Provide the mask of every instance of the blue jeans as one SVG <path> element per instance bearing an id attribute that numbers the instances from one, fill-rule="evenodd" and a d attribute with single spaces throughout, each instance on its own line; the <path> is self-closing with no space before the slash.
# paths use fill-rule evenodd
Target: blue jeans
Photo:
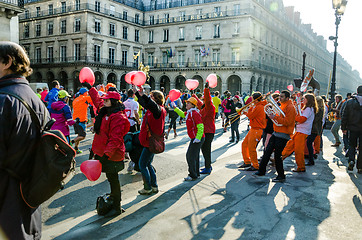
<path id="1" fill-rule="evenodd" d="M 157 181 L 155 171 L 152 165 L 153 160 L 154 156 L 154 153 L 150 152 L 149 148 L 145 147 L 144 147 L 139 160 L 139 167 L 142 174 L 143 179 L 144 183 L 144 189 L 149 190 L 153 187 L 157 187 Z"/>
<path id="2" fill-rule="evenodd" d="M 340 128 L 341 124 L 341 119 L 338 119 L 333 125 L 331 129 L 332 134 L 333 134 L 335 139 L 335 143 L 340 143 L 339 135 L 338 132 Z"/>

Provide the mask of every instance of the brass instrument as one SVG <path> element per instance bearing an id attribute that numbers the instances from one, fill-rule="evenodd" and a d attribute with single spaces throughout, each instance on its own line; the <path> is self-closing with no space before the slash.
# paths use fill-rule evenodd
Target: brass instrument
<path id="1" fill-rule="evenodd" d="M 284 113 L 275 101 L 271 96 L 268 96 L 266 99 L 266 101 L 269 103 L 264 106 L 264 110 L 267 116 L 270 117 L 272 115 L 276 115 L 274 116 L 280 115 L 278 116 L 283 115 L 281 116 L 285 117 L 285 114 Z M 270 118 L 276 126 L 282 126 L 282 124 L 280 124 L 274 119 Z"/>

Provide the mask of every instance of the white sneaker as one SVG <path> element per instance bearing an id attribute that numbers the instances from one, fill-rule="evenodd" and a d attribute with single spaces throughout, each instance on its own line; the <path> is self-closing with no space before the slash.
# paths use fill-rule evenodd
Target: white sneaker
<path id="1" fill-rule="evenodd" d="M 185 179 L 184 177 L 184 181 L 192 181 L 197 180 L 192 178 L 193 177 L 187 176 Z"/>
<path id="2" fill-rule="evenodd" d="M 135 165 L 136 164 L 132 161 L 130 161 L 129 164 L 127 171 L 131 173 L 134 169 Z"/>

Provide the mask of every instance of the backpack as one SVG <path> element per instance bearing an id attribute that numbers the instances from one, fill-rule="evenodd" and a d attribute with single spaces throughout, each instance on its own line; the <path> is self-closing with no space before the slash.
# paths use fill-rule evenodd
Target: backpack
<path id="1" fill-rule="evenodd" d="M 98 197 L 96 203 L 96 210 L 98 215 L 103 216 L 105 215 L 112 210 L 113 206 L 113 199 L 110 194 L 105 194 L 103 195 Z"/>
<path id="2" fill-rule="evenodd" d="M 75 170 L 75 159 L 76 152 L 68 143 L 64 135 L 58 130 L 49 130 L 56 120 L 52 119 L 41 127 L 40 121 L 34 110 L 18 95 L 11 93 L 0 91 L 0 94 L 4 94 L 12 96 L 18 99 L 27 109 L 30 113 L 32 121 L 37 125 L 40 134 L 40 138 L 35 149 L 33 168 L 32 167 L 29 179 L 23 179 L 13 171 L 11 169 L 7 169 L 6 160 L 2 167 L 12 176 L 20 181 L 20 190 L 21 196 L 26 204 L 31 208 L 35 208 L 50 198 L 70 180 L 74 174 Z"/>

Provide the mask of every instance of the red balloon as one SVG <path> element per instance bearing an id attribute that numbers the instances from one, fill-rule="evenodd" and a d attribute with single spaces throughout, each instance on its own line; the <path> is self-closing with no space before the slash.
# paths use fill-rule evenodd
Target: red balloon
<path id="1" fill-rule="evenodd" d="M 132 76 L 138 71 L 132 71 L 128 73 L 125 75 L 125 81 L 130 84 L 132 84 Z"/>
<path id="2" fill-rule="evenodd" d="M 293 92 L 293 85 L 291 84 L 292 85 L 288 85 L 287 88 L 289 91 Z"/>
<path id="3" fill-rule="evenodd" d="M 214 88 L 217 86 L 217 75 L 215 74 L 211 74 L 206 78 L 206 82 L 209 82 L 209 87 Z"/>
<path id="4" fill-rule="evenodd" d="M 146 74 L 142 71 L 137 71 L 136 73 L 131 76 L 132 81 L 132 85 L 133 84 L 137 86 L 140 86 L 144 84 L 145 84 L 146 80 Z"/>
<path id="5" fill-rule="evenodd" d="M 181 92 L 180 91 L 176 89 L 172 89 L 171 91 L 170 89 L 169 95 L 170 101 L 174 101 L 178 99 L 181 95 Z"/>
<path id="6" fill-rule="evenodd" d="M 86 82 L 93 86 L 95 82 L 95 77 L 93 72 L 91 68 L 87 67 L 83 67 L 85 68 L 82 68 L 79 74 L 79 79 L 81 83 Z"/>
<path id="7" fill-rule="evenodd" d="M 186 87 L 190 90 L 193 90 L 197 88 L 199 84 L 199 81 L 194 79 L 187 79 L 185 82 Z"/>
<path id="8" fill-rule="evenodd" d="M 101 163 L 97 160 L 87 160 L 83 162 L 80 167 L 81 172 L 86 176 L 88 180 L 92 181 L 96 181 L 100 176 L 101 175 L 102 167 Z"/>

